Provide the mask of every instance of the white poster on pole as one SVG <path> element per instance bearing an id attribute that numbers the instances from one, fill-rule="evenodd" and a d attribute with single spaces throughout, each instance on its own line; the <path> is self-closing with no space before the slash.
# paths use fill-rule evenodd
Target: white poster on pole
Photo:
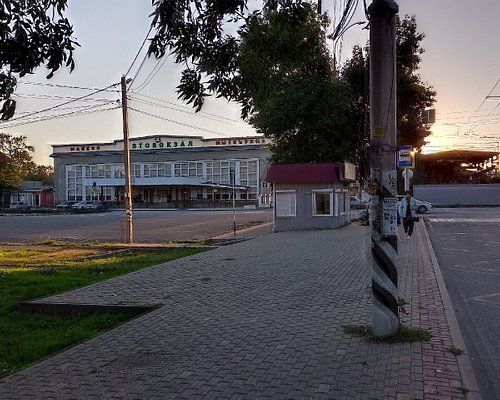
<path id="1" fill-rule="evenodd" d="M 397 198 L 383 198 L 383 210 L 382 233 L 383 236 L 395 236 L 397 227 Z"/>

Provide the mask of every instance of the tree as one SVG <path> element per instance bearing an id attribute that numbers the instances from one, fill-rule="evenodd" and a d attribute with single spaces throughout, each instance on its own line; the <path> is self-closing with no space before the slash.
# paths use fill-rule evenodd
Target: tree
<path id="1" fill-rule="evenodd" d="M 27 138 L 23 136 L 17 136 L 17 137 L 4 133 L 0 133 L 0 152 L 9 158 L 9 161 L 3 162 L 0 166 L 0 187 L 5 188 L 19 187 L 26 178 L 31 175 L 39 172 L 45 168 L 52 168 L 50 167 L 39 167 L 34 162 L 31 154 L 35 149 L 26 142 Z"/>
<path id="2" fill-rule="evenodd" d="M 44 185 L 49 186 L 54 186 L 54 170 L 52 166 L 39 165 L 35 165 L 34 167 L 25 178 L 25 180 L 37 181 L 41 181 Z"/>
<path id="3" fill-rule="evenodd" d="M 424 139 L 431 134 L 431 124 L 422 122 L 422 116 L 424 109 L 434 106 L 436 93 L 432 87 L 422 81 L 418 72 L 421 61 L 421 55 L 424 51 L 420 44 L 426 36 L 422 33 L 418 33 L 415 16 L 406 16 L 403 20 L 398 22 L 397 27 L 397 114 L 398 146 L 407 145 L 412 145 L 415 149 L 419 150 L 428 142 Z"/>
<path id="4" fill-rule="evenodd" d="M 332 61 L 326 45 L 325 32 L 328 21 L 323 17 L 319 16 L 309 3 L 302 6 L 277 10 L 268 10 L 263 13 L 252 16 L 240 30 L 241 43 L 236 59 L 236 64 L 238 71 L 237 82 L 241 94 L 238 100 L 250 113 L 249 122 L 271 140 L 272 162 L 281 163 L 344 160 L 350 158 L 356 146 L 350 118 L 352 99 L 349 88 L 334 76 Z"/>
<path id="5" fill-rule="evenodd" d="M 356 146 L 350 118 L 353 101 L 348 87 L 334 76 L 332 60 L 327 49 L 325 33 L 328 22 L 327 18 L 318 14 L 309 2 L 285 1 L 266 2 L 262 11 L 243 15 L 244 2 L 211 2 L 193 1 L 197 5 L 191 10 L 185 3 L 158 1 L 153 23 L 158 29 L 149 51 L 160 58 L 170 46 L 178 61 L 188 65 L 182 76 L 178 90 L 180 97 L 200 109 L 206 96 L 212 94 L 236 101 L 241 105 L 242 115 L 260 132 L 271 139 L 272 161 L 280 163 L 343 160 L 351 157 Z M 231 21 L 241 20 L 237 38 L 224 34 L 222 29 L 223 15 L 231 15 Z"/>
<path id="6" fill-rule="evenodd" d="M 157 31 L 150 43 L 148 54 L 161 58 L 169 51 L 174 55 L 176 63 L 184 65 L 178 91 L 179 97 L 195 107 L 198 112 L 203 105 L 205 97 L 211 94 L 240 102 L 242 106 L 242 115 L 245 119 L 250 113 L 251 105 L 245 104 L 239 88 L 239 74 L 236 61 L 240 43 L 239 38 L 234 34 L 239 28 L 261 12 L 302 7 L 308 2 L 300 0 L 263 0 L 262 11 L 250 12 L 247 8 L 247 0 L 230 0 L 220 1 L 198 0 L 153 0 L 154 9 L 152 27 Z"/>
<path id="7" fill-rule="evenodd" d="M 421 54 L 425 51 L 420 45 L 426 35 L 417 32 L 416 20 L 414 16 L 405 16 L 404 20 L 398 20 L 396 36 L 397 46 L 396 62 L 397 74 L 397 146 L 411 145 L 418 150 L 426 144 L 426 137 L 431 134 L 430 129 L 431 125 L 422 121 L 422 112 L 434 104 L 436 93 L 431 86 L 423 82 L 419 74 L 419 69 L 421 61 Z M 342 76 L 364 103 L 368 104 L 368 97 L 369 77 L 368 73 L 369 63 L 369 49 L 362 50 L 359 46 L 353 48 L 352 58 L 345 63 L 342 69 Z M 359 118 L 368 118 L 368 113 L 360 107 L 359 112 Z M 367 129 L 364 135 L 367 136 Z"/>
<path id="8" fill-rule="evenodd" d="M 16 88 L 17 78 L 32 73 L 38 67 L 44 64 L 49 72 L 46 78 L 50 79 L 57 70 L 64 65 L 70 68 L 71 72 L 74 68 L 73 51 L 78 44 L 72 39 L 73 29 L 69 22 L 64 16 L 67 0 L 10 0 L 0 2 L 0 119 L 5 120 L 11 118 L 15 112 L 16 103 L 11 97 Z"/>

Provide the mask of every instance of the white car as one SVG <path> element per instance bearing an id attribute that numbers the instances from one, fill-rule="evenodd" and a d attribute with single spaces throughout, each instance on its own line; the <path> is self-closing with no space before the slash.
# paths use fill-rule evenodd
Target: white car
<path id="1" fill-rule="evenodd" d="M 86 209 L 90 208 L 90 207 L 92 203 L 88 201 L 79 201 L 71 206 L 72 209 Z"/>

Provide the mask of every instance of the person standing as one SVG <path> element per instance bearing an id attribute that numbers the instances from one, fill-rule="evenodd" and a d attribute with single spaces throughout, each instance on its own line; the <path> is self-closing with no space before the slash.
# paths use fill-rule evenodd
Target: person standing
<path id="1" fill-rule="evenodd" d="M 403 225 L 405 234 L 407 234 L 407 238 L 410 239 L 413 232 L 414 226 L 414 220 L 416 217 L 416 200 L 412 197 L 411 193 L 408 189 L 405 193 L 405 197 L 402 200 L 399 206 L 399 213 L 403 220 Z"/>

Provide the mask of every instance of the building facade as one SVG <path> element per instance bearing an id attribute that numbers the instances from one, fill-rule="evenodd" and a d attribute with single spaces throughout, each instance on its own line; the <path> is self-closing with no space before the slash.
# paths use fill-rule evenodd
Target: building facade
<path id="1" fill-rule="evenodd" d="M 19 189 L 10 189 L 10 204 L 21 202 L 31 207 L 51 207 L 54 205 L 53 188 L 46 185 L 39 181 L 24 181 Z"/>
<path id="2" fill-rule="evenodd" d="M 293 230 L 318 229 L 332 229 L 348 224 L 350 220 L 349 186 L 354 177 L 354 169 L 351 163 L 311 163 L 309 164 L 291 164 L 271 165 L 266 176 L 265 180 L 273 185 L 274 205 L 274 228 L 275 232 Z"/>
<path id="3" fill-rule="evenodd" d="M 268 140 L 260 136 L 218 139 L 207 139 L 197 136 L 154 135 L 130 139 L 131 167 L 131 179 L 134 205 L 140 207 L 156 207 L 181 208 L 231 206 L 233 197 L 237 206 L 260 206 L 269 204 L 270 198 L 266 185 L 263 181 L 267 170 L 270 153 L 266 146 Z M 125 175 L 123 139 L 105 143 L 75 144 L 53 145 L 55 185 L 55 201 L 89 201 L 98 200 L 117 206 L 123 204 L 124 196 Z"/>

